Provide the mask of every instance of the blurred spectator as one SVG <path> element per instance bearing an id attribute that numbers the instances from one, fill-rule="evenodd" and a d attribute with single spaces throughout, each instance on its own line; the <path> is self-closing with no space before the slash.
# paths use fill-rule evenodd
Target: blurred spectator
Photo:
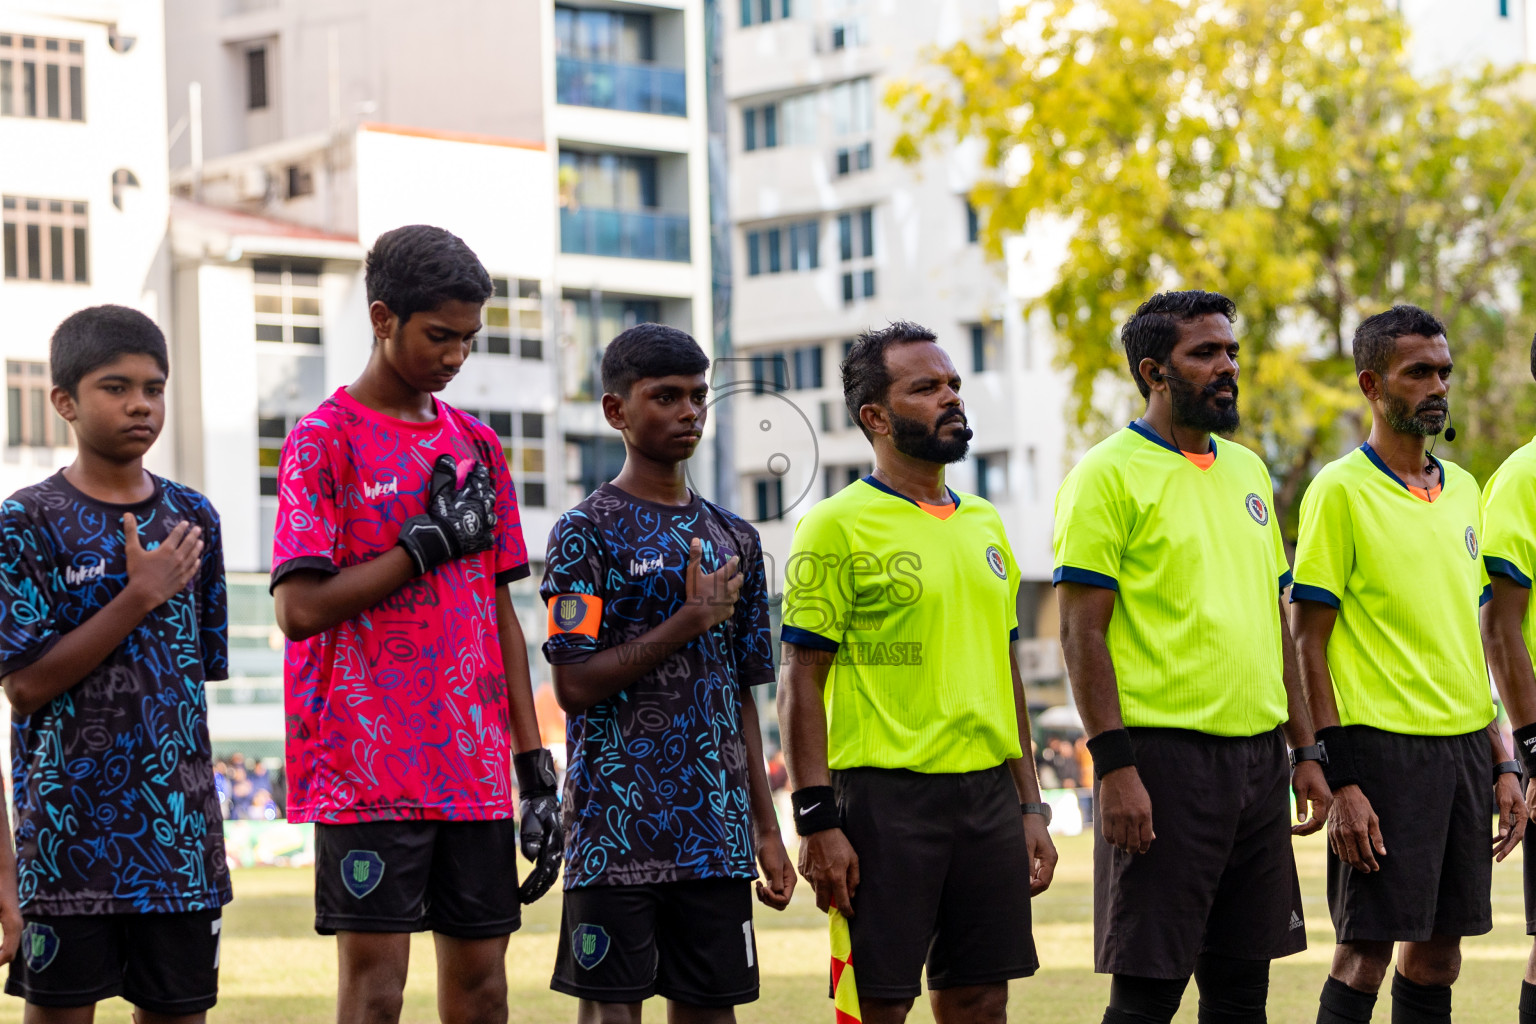
<path id="1" fill-rule="evenodd" d="M 1050 747 L 1055 755 L 1053 763 L 1061 788 L 1078 788 L 1081 784 L 1080 766 L 1072 744 L 1063 738 L 1058 737 L 1051 740 Z"/>
<path id="2" fill-rule="evenodd" d="M 254 788 L 243 765 L 232 764 L 230 770 L 230 780 L 232 803 L 232 817 L 238 819 L 249 818 L 252 797 Z"/>
<path id="3" fill-rule="evenodd" d="M 264 762 L 258 760 L 251 769 L 249 774 L 254 793 L 265 793 L 270 803 L 272 795 L 272 780 Z"/>
<path id="4" fill-rule="evenodd" d="M 783 756 L 782 751 L 775 751 L 767 760 L 768 780 L 771 792 L 777 792 L 785 788 L 788 782 L 787 769 Z"/>
<path id="5" fill-rule="evenodd" d="M 214 765 L 214 783 L 222 817 L 226 819 L 232 817 L 232 803 L 228 776 L 229 770 L 227 764 L 221 759 Z"/>
<path id="6" fill-rule="evenodd" d="M 221 812 L 226 819 L 275 820 L 284 817 L 286 790 L 283 772 L 270 770 L 260 758 L 247 758 L 242 752 L 234 752 L 214 762 L 214 780 Z"/>

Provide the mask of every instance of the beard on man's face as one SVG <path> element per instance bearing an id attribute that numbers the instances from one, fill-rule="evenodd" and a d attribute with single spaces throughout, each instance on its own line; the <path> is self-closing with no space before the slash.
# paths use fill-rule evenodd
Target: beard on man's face
<path id="1" fill-rule="evenodd" d="M 1235 431 L 1241 422 L 1237 405 L 1238 387 L 1236 380 L 1229 379 L 1220 382 L 1216 394 L 1207 393 L 1202 387 L 1169 380 L 1173 420 L 1176 424 L 1195 430 L 1225 434 Z M 1231 404 L 1217 404 L 1215 399 L 1230 388 Z"/>
<path id="2" fill-rule="evenodd" d="M 1383 387 L 1383 410 L 1389 426 L 1396 432 L 1429 436 L 1439 435 L 1446 425 L 1448 414 L 1448 401 L 1444 398 L 1430 398 L 1411 409 L 1407 401 Z"/>
<path id="3" fill-rule="evenodd" d="M 966 426 L 963 412 L 955 409 L 942 414 L 937 422 L 931 426 L 921 420 L 911 419 L 889 412 L 892 429 L 892 442 L 899 452 L 915 459 L 938 464 L 952 464 L 965 459 L 973 432 Z M 946 424 L 957 419 L 963 428 L 948 440 L 940 436 L 940 429 Z"/>

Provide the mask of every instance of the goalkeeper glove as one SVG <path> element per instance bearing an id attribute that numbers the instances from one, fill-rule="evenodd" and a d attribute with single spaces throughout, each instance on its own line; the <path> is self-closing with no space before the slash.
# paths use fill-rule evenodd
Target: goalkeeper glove
<path id="1" fill-rule="evenodd" d="M 443 454 L 436 459 L 429 487 L 426 512 L 409 518 L 402 526 L 397 543 L 411 555 L 418 577 L 451 560 L 490 549 L 493 545 L 496 522 L 495 493 L 486 467 L 474 459 L 459 469 L 451 455 Z"/>
<path id="2" fill-rule="evenodd" d="M 520 800 L 519 810 L 520 842 L 523 855 L 536 864 L 520 886 L 518 894 L 521 904 L 530 904 L 544 895 L 555 881 L 562 861 L 563 839 L 559 802 L 556 792 L 557 777 L 551 753 L 543 747 L 516 754 L 513 759 L 518 781 Z"/>

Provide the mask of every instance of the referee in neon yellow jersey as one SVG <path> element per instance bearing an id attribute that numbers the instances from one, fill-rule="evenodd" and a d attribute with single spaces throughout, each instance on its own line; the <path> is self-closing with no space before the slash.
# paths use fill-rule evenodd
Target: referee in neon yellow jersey
<path id="1" fill-rule="evenodd" d="M 1305 949 L 1305 931 L 1290 836 L 1318 831 L 1327 815 L 1328 797 L 1280 603 L 1291 576 L 1272 508 L 1271 478 L 1262 461 L 1245 447 L 1216 437 L 1238 427 L 1238 343 L 1234 337 L 1235 304 L 1220 293 L 1184 291 L 1154 295 L 1137 309 L 1120 334 L 1132 377 L 1147 403 L 1144 415 L 1090 450 L 1065 479 L 1056 499 L 1055 578 L 1067 668 L 1094 762 L 1099 823 L 1094 855 L 1095 970 L 1113 975 L 1103 1024 L 1165 1024 L 1174 1017 L 1191 974 L 1198 983 L 1201 1024 L 1263 1024 L 1271 960 Z M 1297 817 L 1311 816 L 1293 829 L 1289 816 L 1290 787 L 1297 793 Z"/>
<path id="2" fill-rule="evenodd" d="M 1536 649 L 1536 604 L 1529 599 L 1536 572 L 1536 440 L 1514 451 L 1486 483 L 1483 493 L 1482 557 L 1491 582 L 1491 597 L 1482 610 L 1482 632 L 1487 661 L 1514 728 L 1515 753 L 1525 766 L 1527 814 L 1536 806 L 1536 672 L 1532 672 Z M 1518 1004 L 1518 1024 L 1536 1024 L 1536 945 L 1532 946 Z M 1536 850 L 1527 844 L 1523 866 L 1527 933 L 1536 935 Z M 1531 372 L 1536 378 L 1536 339 L 1531 351 Z"/>
<path id="3" fill-rule="evenodd" d="M 1338 943 L 1320 999 L 1319 1024 L 1368 1022 L 1396 944 L 1401 942 L 1392 988 L 1394 1024 L 1450 1024 L 1452 984 L 1459 973 L 1461 937 L 1491 931 L 1491 863 L 1520 841 L 1526 815 L 1518 783 L 1519 761 L 1509 761 L 1495 724 L 1477 612 L 1489 582 L 1480 554 L 1481 496 L 1473 476 L 1425 451 L 1425 440 L 1449 424 L 1448 385 L 1453 366 L 1443 324 L 1419 307 L 1401 305 L 1361 321 L 1352 341 L 1358 384 L 1372 410 L 1368 443 L 1321 469 L 1303 498 L 1293 593 L 1296 647 L 1334 798 L 1329 824 L 1328 897 Z M 1496 802 L 1502 819 L 1496 838 L 1491 827 Z"/>
<path id="4" fill-rule="evenodd" d="M 786 580 L 779 712 L 797 829 L 802 836 L 800 866 L 822 909 L 835 908 L 849 928 L 858 1000 L 847 1004 L 847 957 L 834 960 L 834 994 L 839 1017 L 874 1024 L 903 1021 L 919 991 L 924 963 L 935 1017 L 941 1024 L 998 1024 L 1006 1019 L 1007 982 L 1037 970 L 1029 900 L 1049 884 L 1056 860 L 1036 777 L 1022 683 L 1012 652 L 1019 576 L 1000 517 L 987 500 L 948 488 L 944 469 L 965 457 L 970 437 L 957 371 L 931 331 L 900 321 L 859 337 L 841 366 L 846 405 L 874 448 L 874 473 L 820 502 L 797 524 Z"/>

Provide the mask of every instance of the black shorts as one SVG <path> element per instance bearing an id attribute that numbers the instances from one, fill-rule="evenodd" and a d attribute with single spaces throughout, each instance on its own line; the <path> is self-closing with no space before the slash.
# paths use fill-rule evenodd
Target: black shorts
<path id="1" fill-rule="evenodd" d="M 220 909 L 187 912 L 56 916 L 24 914 L 25 928 L 5 986 L 6 993 L 38 1006 L 64 1008 L 87 1006 L 119 995 L 138 1008 L 165 1015 L 190 1015 L 212 1008 L 217 1000 L 219 957 L 222 921 Z"/>
<path id="2" fill-rule="evenodd" d="M 1039 966 L 1031 930 L 1030 867 L 1018 794 L 1006 765 L 993 768 L 969 773 L 927 774 L 901 769 L 858 768 L 833 771 L 832 778 L 844 831 L 859 858 L 859 881 L 848 922 L 859 994 L 887 1000 L 917 997 L 925 960 L 929 989 L 987 984 L 1031 976 Z"/>
<path id="3" fill-rule="evenodd" d="M 627 886 L 592 886 L 570 889 L 564 892 L 560 937 L 551 989 L 579 998 L 608 1003 L 638 1003 L 656 994 L 683 1004 L 706 1007 L 726 1007 L 754 1001 L 758 997 L 759 975 L 752 921 L 752 881 L 745 879 L 710 879 Z"/>
<path id="4" fill-rule="evenodd" d="M 393 933 L 431 931 L 461 939 L 495 938 L 518 930 L 522 919 L 517 890 L 517 842 L 513 818 L 485 821 L 384 821 L 349 824 L 317 824 L 315 829 L 316 871 L 316 932 L 327 935 L 342 931 Z"/>
<path id="5" fill-rule="evenodd" d="M 1187 979 L 1201 954 L 1208 951 L 1236 959 L 1269 960 L 1306 949 L 1306 937 L 1290 833 L 1289 773 L 1285 745 L 1278 729 L 1255 737 L 1221 737 L 1183 729 L 1131 727 L 1138 772 L 1150 798 L 1155 839 L 1146 854 L 1129 854 L 1107 843 L 1101 827 L 1095 827 L 1094 870 L 1095 971 L 1160 979 Z"/>
<path id="6" fill-rule="evenodd" d="M 1411 736 L 1351 725 L 1348 729 L 1362 790 L 1377 814 L 1387 856 L 1378 858 L 1379 870 L 1365 875 L 1344 864 L 1330 849 L 1328 856 L 1328 898 L 1338 941 L 1426 941 L 1433 935 L 1460 936 L 1484 934 L 1492 930 L 1491 895 L 1493 817 L 1495 809 L 1488 739 L 1483 730 L 1455 737 Z"/>

